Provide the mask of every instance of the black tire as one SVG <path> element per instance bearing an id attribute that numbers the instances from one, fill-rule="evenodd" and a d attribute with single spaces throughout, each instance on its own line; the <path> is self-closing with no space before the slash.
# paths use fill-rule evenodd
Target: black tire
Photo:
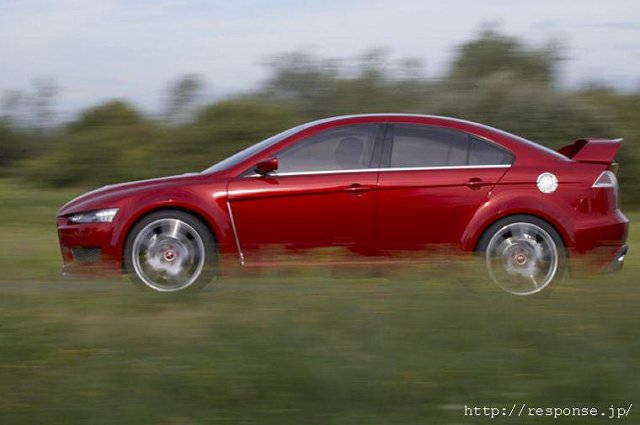
<path id="1" fill-rule="evenodd" d="M 530 295 L 538 293 L 561 280 L 567 270 L 567 256 L 565 247 L 562 239 L 554 227 L 544 220 L 534 216 L 526 215 L 513 215 L 499 220 L 488 227 L 479 240 L 476 251 L 483 259 L 489 278 L 504 290 L 515 295 Z"/>
<path id="2" fill-rule="evenodd" d="M 218 257 L 217 244 L 210 229 L 198 218 L 182 210 L 161 210 L 147 215 L 132 227 L 126 239 L 123 256 L 125 270 L 131 280 L 140 288 L 160 292 L 183 293 L 200 289 L 210 282 L 216 276 Z"/>

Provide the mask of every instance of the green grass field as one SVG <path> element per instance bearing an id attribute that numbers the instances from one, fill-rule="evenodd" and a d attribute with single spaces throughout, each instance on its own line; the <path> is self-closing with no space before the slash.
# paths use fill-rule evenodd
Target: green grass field
<path id="1" fill-rule="evenodd" d="M 351 276 L 321 269 L 223 281 L 192 298 L 168 297 L 140 292 L 124 281 L 62 281 L 54 220 L 56 208 L 80 191 L 41 191 L 5 179 L 0 181 L 1 293 L 0 302 L 0 424 L 361 424 L 568 423 L 583 424 L 603 422 L 603 417 L 554 419 L 547 417 L 494 418 L 465 416 L 464 406 L 495 406 L 510 409 L 515 402 L 533 407 L 596 407 L 600 409 L 638 404 L 623 423 L 640 423 L 640 316 L 639 309 L 640 233 L 631 228 L 629 257 L 623 273 L 564 282 L 542 296 L 515 298 L 487 284 L 469 264 L 456 264 L 454 273 L 441 266 L 415 268 L 398 276 L 373 277 Z M 627 214 L 637 223 L 640 213 Z"/>

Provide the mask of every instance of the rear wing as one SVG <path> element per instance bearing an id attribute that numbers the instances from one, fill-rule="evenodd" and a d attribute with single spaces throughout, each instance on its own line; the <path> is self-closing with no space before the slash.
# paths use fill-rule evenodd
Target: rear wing
<path id="1" fill-rule="evenodd" d="M 559 153 L 575 161 L 589 163 L 610 164 L 614 161 L 615 156 L 622 145 L 624 139 L 620 138 L 611 140 L 607 139 L 581 139 L 576 141 L 570 145 L 565 146 L 558 150 Z"/>

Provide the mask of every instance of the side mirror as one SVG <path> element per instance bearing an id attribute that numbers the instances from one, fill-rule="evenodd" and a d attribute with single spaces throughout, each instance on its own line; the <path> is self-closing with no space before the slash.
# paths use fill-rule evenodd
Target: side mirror
<path id="1" fill-rule="evenodd" d="M 278 158 L 271 158 L 264 161 L 262 161 L 256 164 L 255 169 L 256 172 L 261 175 L 266 175 L 277 170 L 278 168 Z"/>

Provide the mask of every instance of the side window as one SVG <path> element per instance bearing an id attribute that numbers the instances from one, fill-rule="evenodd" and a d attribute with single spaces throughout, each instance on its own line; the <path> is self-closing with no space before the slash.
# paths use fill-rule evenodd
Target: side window
<path id="1" fill-rule="evenodd" d="M 391 168 L 398 168 L 452 166 L 466 165 L 469 140 L 467 134 L 442 128 L 416 125 L 395 125 L 392 151 L 391 156 Z"/>
<path id="2" fill-rule="evenodd" d="M 507 165 L 512 163 L 514 158 L 509 151 L 491 143 L 472 136 L 464 132 L 437 127 L 421 125 L 396 124 L 394 128 L 391 155 L 390 168 L 452 167 L 461 166 L 490 165 Z"/>
<path id="3" fill-rule="evenodd" d="M 278 173 L 306 172 L 321 171 L 366 169 L 370 167 L 373 154 L 373 150 L 377 131 L 379 127 L 377 124 L 362 124 L 342 127 L 328 130 L 306 138 L 276 155 L 279 161 Z"/>
<path id="4" fill-rule="evenodd" d="M 490 143 L 470 136 L 470 145 L 468 165 L 507 165 L 512 163 L 514 158 L 513 154 L 504 149 L 498 147 Z"/>

